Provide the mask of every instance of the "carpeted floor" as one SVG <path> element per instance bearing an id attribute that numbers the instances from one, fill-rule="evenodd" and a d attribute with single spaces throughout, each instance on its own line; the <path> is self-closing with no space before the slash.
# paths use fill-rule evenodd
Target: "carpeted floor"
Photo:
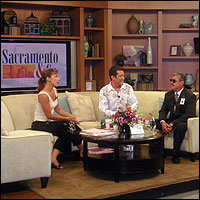
<path id="1" fill-rule="evenodd" d="M 165 161 L 165 173 L 161 174 L 159 171 L 140 174 L 126 175 L 120 176 L 120 182 L 118 183 L 114 182 L 114 176 L 110 174 L 95 173 L 87 172 L 83 170 L 83 165 L 81 161 L 63 161 L 62 164 L 64 165 L 65 169 L 62 170 L 52 169 L 52 174 L 49 180 L 47 188 L 42 189 L 40 186 L 40 179 L 28 180 L 26 183 L 32 191 L 38 194 L 47 199 L 82 199 L 107 198 L 127 194 L 150 189 L 158 188 L 160 187 L 199 179 L 199 160 L 196 160 L 196 162 L 192 162 L 187 158 L 181 158 L 181 164 L 176 165 L 171 163 L 171 158 L 167 157 Z"/>

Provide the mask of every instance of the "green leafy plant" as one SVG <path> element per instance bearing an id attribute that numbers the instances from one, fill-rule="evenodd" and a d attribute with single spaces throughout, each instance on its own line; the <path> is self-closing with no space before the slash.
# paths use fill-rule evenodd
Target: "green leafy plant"
<path id="1" fill-rule="evenodd" d="M 136 79 L 131 79 L 130 74 L 126 75 L 125 74 L 125 78 L 124 82 L 127 83 L 133 87 L 134 90 L 135 80 Z"/>
<path id="2" fill-rule="evenodd" d="M 50 22 L 46 23 L 40 23 L 40 35 L 44 35 L 55 36 L 56 35 L 56 31 L 55 22 Z"/>
<path id="3" fill-rule="evenodd" d="M 122 61 L 126 60 L 127 57 L 126 56 L 122 54 L 119 54 L 114 58 L 118 61 Z"/>
<path id="4" fill-rule="evenodd" d="M 126 58 L 126 56 L 122 54 L 118 54 L 115 58 L 117 62 L 117 63 L 119 66 L 123 66 L 124 65 L 124 61 Z"/>

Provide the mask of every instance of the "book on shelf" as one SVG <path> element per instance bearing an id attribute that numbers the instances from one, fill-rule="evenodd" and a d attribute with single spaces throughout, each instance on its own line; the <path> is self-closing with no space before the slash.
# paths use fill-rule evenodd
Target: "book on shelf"
<path id="1" fill-rule="evenodd" d="M 146 91 L 153 91 L 153 82 L 144 82 L 138 81 L 137 86 L 137 90 Z"/>
<path id="2" fill-rule="evenodd" d="M 97 43 L 98 44 L 93 44 L 91 48 L 92 50 L 91 49 L 92 52 L 91 57 L 99 57 L 100 53 L 99 55 L 99 51 L 100 47 L 98 46 L 101 46 Z"/>
<path id="3" fill-rule="evenodd" d="M 99 57 L 99 44 L 97 44 L 99 43 L 95 44 L 95 57 Z"/>

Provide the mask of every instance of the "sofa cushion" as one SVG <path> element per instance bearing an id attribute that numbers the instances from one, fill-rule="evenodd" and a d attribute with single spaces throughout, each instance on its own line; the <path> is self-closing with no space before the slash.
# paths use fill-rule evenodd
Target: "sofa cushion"
<path id="1" fill-rule="evenodd" d="M 137 112 L 138 114 L 143 116 L 147 118 L 148 117 L 150 112 L 156 119 L 158 117 L 159 107 L 159 100 L 158 102 L 159 97 L 164 98 L 165 92 L 155 91 L 136 91 L 134 92 L 138 101 L 138 108 Z"/>
<path id="2" fill-rule="evenodd" d="M 71 113 L 68 102 L 66 98 L 67 97 L 60 97 L 58 98 L 59 104 L 59 106 L 66 112 L 70 114 L 71 114 Z M 59 114 L 54 111 L 55 116 L 56 115 L 60 115 Z"/>
<path id="3" fill-rule="evenodd" d="M 14 126 L 12 118 L 8 109 L 5 103 L 1 100 L 1 127 L 3 123 L 4 126 L 5 128 L 9 133 L 9 131 L 13 131 L 14 130 Z"/>
<path id="4" fill-rule="evenodd" d="M 7 129 L 3 123 L 1 123 L 1 135 L 4 136 L 9 136 L 9 133 Z"/>
<path id="5" fill-rule="evenodd" d="M 86 122 L 80 122 L 80 125 L 78 126 L 80 126 L 82 130 L 94 128 L 99 128 L 100 126 L 100 122 L 96 122 L 88 121 Z"/>
<path id="6" fill-rule="evenodd" d="M 91 92 L 73 92 L 79 95 L 89 96 L 91 98 L 93 105 L 95 115 L 96 119 L 96 120 L 100 122 L 104 117 L 102 113 L 100 113 L 99 108 L 99 92 L 95 91 Z"/>
<path id="7" fill-rule="evenodd" d="M 39 95 L 35 94 L 19 94 L 15 95 L 11 95 L 3 96 L 1 98 L 2 100 L 6 105 L 12 118 L 14 130 L 23 130 L 31 127 L 31 125 L 34 119 L 34 115 L 37 97 Z M 7 124 L 5 124 L 9 132 L 11 131 L 9 126 L 8 128 L 7 125 Z"/>
<path id="8" fill-rule="evenodd" d="M 196 116 L 199 117 L 199 98 L 196 103 Z"/>
<path id="9" fill-rule="evenodd" d="M 89 96 L 85 96 L 72 93 L 73 92 L 67 92 L 66 90 L 66 97 L 71 111 L 74 116 L 76 116 L 77 120 L 82 121 L 96 121 L 96 119 L 92 102 L 90 97 Z"/>
<path id="10" fill-rule="evenodd" d="M 159 104 L 158 117 L 159 119 L 159 111 L 161 110 L 164 100 L 164 98 L 159 97 Z M 170 112 L 169 111 L 166 117 L 167 118 L 171 117 L 170 116 Z"/>

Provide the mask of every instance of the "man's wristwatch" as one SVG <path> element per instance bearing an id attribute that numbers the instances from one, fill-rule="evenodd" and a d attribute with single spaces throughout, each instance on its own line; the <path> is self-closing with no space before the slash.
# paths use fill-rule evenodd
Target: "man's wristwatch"
<path id="1" fill-rule="evenodd" d="M 173 123 L 168 124 L 172 127 L 173 127 Z"/>

